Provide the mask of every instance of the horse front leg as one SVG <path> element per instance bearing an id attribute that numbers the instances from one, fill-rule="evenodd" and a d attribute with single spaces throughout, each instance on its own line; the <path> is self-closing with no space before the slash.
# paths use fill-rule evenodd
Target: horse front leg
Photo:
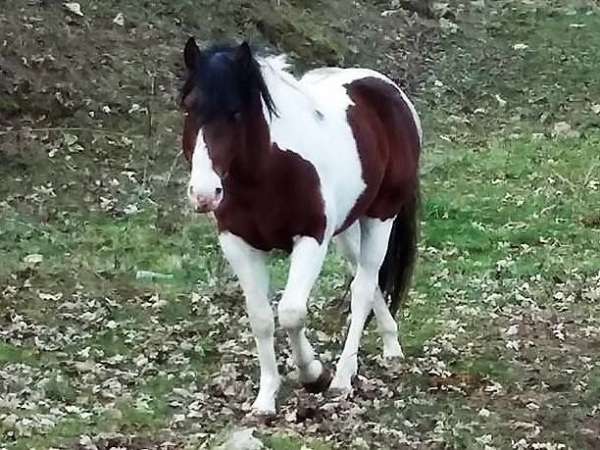
<path id="1" fill-rule="evenodd" d="M 299 379 L 306 389 L 312 392 L 318 392 L 326 390 L 330 381 L 330 375 L 319 360 L 315 358 L 315 353 L 305 334 L 305 321 L 307 313 L 307 303 L 309 295 L 321 269 L 327 250 L 327 242 L 319 244 L 317 240 L 311 237 L 301 237 L 295 243 L 291 256 L 291 263 L 286 286 L 278 308 L 279 323 L 287 332 L 294 360 L 299 372 Z"/>
<path id="2" fill-rule="evenodd" d="M 269 277 L 264 253 L 247 244 L 244 240 L 230 233 L 224 232 L 219 235 L 219 241 L 224 254 L 238 278 L 246 299 L 246 305 L 250 323 L 256 342 L 260 367 L 260 380 L 259 391 L 252 407 L 252 412 L 259 415 L 273 415 L 276 411 L 276 397 L 281 383 L 278 371 L 274 347 L 274 320 L 273 311 L 268 299 Z"/>

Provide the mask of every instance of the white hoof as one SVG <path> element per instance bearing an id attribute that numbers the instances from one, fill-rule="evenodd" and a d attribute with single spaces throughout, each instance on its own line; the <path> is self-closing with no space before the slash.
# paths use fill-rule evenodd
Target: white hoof
<path id="1" fill-rule="evenodd" d="M 253 407 L 250 412 L 249 415 L 255 417 L 275 416 L 277 414 L 276 413 L 275 409 L 265 409 L 257 408 Z"/>
<path id="2" fill-rule="evenodd" d="M 343 393 L 347 395 L 352 392 L 352 385 L 351 383 L 354 376 L 356 376 L 358 367 L 356 355 L 348 357 L 342 356 L 338 362 L 335 375 L 330 385 L 330 391 Z"/>
<path id="3" fill-rule="evenodd" d="M 268 416 L 276 414 L 275 401 L 269 402 L 265 402 L 261 399 L 257 398 L 253 404 L 251 409 L 250 414 L 256 416 Z"/>
<path id="4" fill-rule="evenodd" d="M 383 357 L 386 359 L 404 359 L 405 357 L 402 348 L 399 343 L 396 342 L 395 344 L 384 346 L 383 353 Z"/>
<path id="5" fill-rule="evenodd" d="M 340 376 L 336 375 L 332 381 L 330 385 L 328 390 L 331 395 L 338 396 L 347 397 L 352 392 L 351 377 L 345 376 Z"/>
<path id="6" fill-rule="evenodd" d="M 261 386 L 258 394 L 251 408 L 251 414 L 256 415 L 274 415 L 276 412 L 276 400 L 281 381 L 278 380 L 271 383 L 266 383 Z"/>

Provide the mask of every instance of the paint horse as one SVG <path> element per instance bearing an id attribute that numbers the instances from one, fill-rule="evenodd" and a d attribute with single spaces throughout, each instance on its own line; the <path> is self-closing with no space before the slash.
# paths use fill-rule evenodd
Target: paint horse
<path id="1" fill-rule="evenodd" d="M 364 69 L 325 68 L 309 71 L 299 80 L 289 72 L 284 56 L 256 58 L 247 43 L 232 47 L 214 47 L 201 51 L 192 37 L 183 50 L 187 74 L 180 99 L 185 112 L 183 151 L 192 168 L 187 194 L 194 208 L 201 213 L 213 212 L 218 226 L 220 246 L 242 286 L 252 331 L 255 336 L 260 367 L 259 393 L 252 406 L 255 414 L 273 414 L 280 382 L 274 347 L 274 315 L 268 299 L 269 278 L 265 258 L 268 251 L 279 248 L 290 253 L 291 262 L 286 286 L 278 307 L 279 324 L 286 330 L 301 383 L 310 391 L 351 392 L 351 382 L 357 371 L 357 354 L 363 328 L 373 310 L 386 357 L 402 357 L 394 314 L 407 289 L 416 252 L 419 160 L 422 134 L 419 119 L 411 102 L 393 82 L 377 72 Z M 356 270 L 351 285 L 351 319 L 344 347 L 333 378 L 317 357 L 305 333 L 308 297 L 321 269 L 330 242 L 334 237 Z"/>

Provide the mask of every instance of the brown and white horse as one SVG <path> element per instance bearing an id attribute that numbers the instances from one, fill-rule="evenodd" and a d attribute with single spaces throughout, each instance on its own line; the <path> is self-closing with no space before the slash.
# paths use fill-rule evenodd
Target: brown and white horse
<path id="1" fill-rule="evenodd" d="M 408 286 L 416 251 L 419 155 L 421 144 L 421 126 L 412 103 L 391 80 L 372 70 L 328 68 L 309 71 L 300 80 L 288 73 L 284 57 L 255 58 L 246 42 L 237 47 L 213 47 L 202 52 L 191 37 L 183 52 L 188 75 L 182 91 L 182 104 L 186 114 L 183 135 L 183 151 L 192 168 L 188 191 L 190 201 L 198 212 L 213 212 L 217 222 L 221 248 L 241 283 L 260 362 L 260 388 L 253 406 L 254 413 L 273 414 L 280 380 L 274 348 L 274 315 L 268 299 L 269 278 L 265 258 L 267 251 L 280 248 L 292 254 L 286 289 L 278 305 L 279 323 L 287 332 L 301 383 L 311 391 L 331 389 L 349 392 L 356 372 L 360 337 L 368 317 L 374 310 L 386 357 L 402 357 L 394 314 Z M 333 378 L 317 358 L 304 332 L 308 297 L 321 269 L 330 242 L 335 237 L 356 270 L 351 287 L 351 321 L 346 341 Z"/>

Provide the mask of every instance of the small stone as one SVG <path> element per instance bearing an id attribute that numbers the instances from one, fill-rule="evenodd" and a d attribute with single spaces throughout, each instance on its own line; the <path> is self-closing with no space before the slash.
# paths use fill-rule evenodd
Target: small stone
<path id="1" fill-rule="evenodd" d="M 253 436 L 254 428 L 246 428 L 232 431 L 229 435 L 224 443 L 216 448 L 216 450 L 260 450 L 264 448 L 264 444 L 260 440 Z"/>
<path id="2" fill-rule="evenodd" d="M 554 124 L 552 133 L 553 137 L 567 137 L 574 138 L 579 137 L 580 133 L 577 131 L 572 129 L 571 125 L 566 122 L 558 122 Z"/>

